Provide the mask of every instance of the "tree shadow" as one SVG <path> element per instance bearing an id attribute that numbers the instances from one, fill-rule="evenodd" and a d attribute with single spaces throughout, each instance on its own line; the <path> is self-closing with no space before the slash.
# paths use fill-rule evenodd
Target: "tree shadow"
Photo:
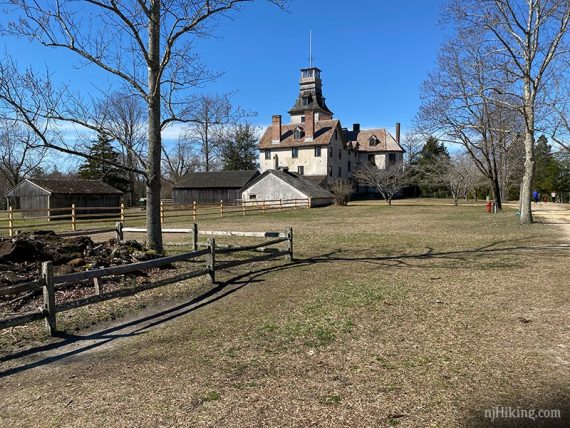
<path id="1" fill-rule="evenodd" d="M 413 261 L 432 260 L 448 260 L 464 262 L 475 255 L 480 256 L 491 254 L 531 251 L 547 251 L 562 249 L 568 251 L 569 247 L 553 245 L 549 246 L 534 246 L 512 245 L 524 239 L 505 241 L 498 241 L 484 246 L 453 251 L 436 251 L 429 246 L 424 252 L 412 254 L 369 256 L 370 250 L 346 250 L 342 248 L 308 258 L 297 258 L 290 263 L 283 265 L 263 267 L 240 274 L 218 283 L 208 291 L 183 303 L 152 314 L 121 323 L 94 333 L 83 335 L 60 333 L 58 342 L 41 345 L 0 357 L 0 363 L 20 359 L 22 363 L 0 372 L 0 378 L 60 361 L 100 347 L 117 340 L 143 334 L 152 328 L 183 316 L 220 300 L 238 291 L 249 284 L 263 282 L 263 277 L 269 274 L 319 264 L 344 262 L 372 264 L 389 268 L 398 268 L 421 267 L 419 263 L 413 264 Z M 40 359 L 31 362 L 26 358 L 40 355 Z M 54 355 L 44 356 L 40 354 L 54 351 Z"/>

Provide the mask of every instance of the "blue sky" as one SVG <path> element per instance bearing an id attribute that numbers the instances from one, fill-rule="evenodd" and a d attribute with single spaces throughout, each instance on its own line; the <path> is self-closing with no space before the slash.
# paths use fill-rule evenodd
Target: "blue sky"
<path id="1" fill-rule="evenodd" d="M 284 12 L 266 2 L 261 0 L 248 5 L 230 19 L 222 19 L 215 32 L 217 37 L 198 41 L 196 46 L 204 62 L 210 69 L 225 73 L 218 81 L 200 90 L 208 93 L 236 91 L 233 102 L 260 114 L 252 120 L 259 125 L 270 124 L 272 114 L 282 114 L 285 118 L 298 93 L 299 69 L 308 65 L 309 47 L 309 30 L 313 30 L 313 63 L 322 70 L 323 90 L 328 106 L 347 128 L 357 121 L 364 127 L 385 127 L 392 131 L 396 122 L 401 122 L 404 133 L 408 130 L 419 105 L 419 91 L 421 83 L 432 68 L 443 37 L 438 25 L 440 0 L 289 0 L 288 10 Z M 4 39 L 2 48 L 16 58 L 21 66 L 47 67 L 58 77 L 84 92 L 92 92 L 105 84 L 101 75 L 88 67 L 77 69 L 78 59 L 72 54 L 31 44 L 24 40 Z"/>

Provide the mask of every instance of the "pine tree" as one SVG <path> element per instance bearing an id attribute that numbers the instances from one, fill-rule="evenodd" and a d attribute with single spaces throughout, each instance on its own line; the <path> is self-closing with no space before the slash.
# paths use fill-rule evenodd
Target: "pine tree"
<path id="1" fill-rule="evenodd" d="M 98 140 L 89 147 L 89 156 L 84 163 L 80 165 L 78 172 L 79 178 L 86 179 L 101 180 L 110 185 L 122 191 L 127 191 L 129 187 L 129 183 L 125 171 L 112 164 L 116 164 L 120 162 L 120 155 L 112 146 L 112 140 L 107 134 L 99 133 Z"/>
<path id="2" fill-rule="evenodd" d="M 245 124 L 241 125 L 237 125 L 230 130 L 227 135 L 221 149 L 221 156 L 224 170 L 251 170 L 257 168 L 257 140 L 255 128 L 250 124 Z"/>

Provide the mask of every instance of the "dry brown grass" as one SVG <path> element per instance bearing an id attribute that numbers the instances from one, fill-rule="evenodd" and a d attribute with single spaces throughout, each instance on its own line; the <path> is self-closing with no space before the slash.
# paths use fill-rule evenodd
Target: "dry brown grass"
<path id="1" fill-rule="evenodd" d="M 234 270 L 218 277 L 232 293 L 188 313 L 102 346 L 78 352 L 92 342 L 76 343 L 62 349 L 79 351 L 66 358 L 45 361 L 42 353 L 2 362 L 1 370 L 16 369 L 0 383 L 0 424 L 7 426 L 401 426 L 485 426 L 484 410 L 496 406 L 560 409 L 568 422 L 570 342 L 569 337 L 568 243 L 557 228 L 541 224 L 525 227 L 517 226 L 513 210 L 490 216 L 480 207 L 420 205 L 362 204 L 200 223 L 202 229 L 278 230 L 293 225 L 297 263 L 272 262 Z M 203 280 L 158 291 L 166 299 L 187 298 L 208 289 Z M 131 299 L 157 299 L 149 293 Z M 64 325 L 73 329 L 72 312 Z M 512 420 L 512 426 L 521 426 L 521 420 Z"/>

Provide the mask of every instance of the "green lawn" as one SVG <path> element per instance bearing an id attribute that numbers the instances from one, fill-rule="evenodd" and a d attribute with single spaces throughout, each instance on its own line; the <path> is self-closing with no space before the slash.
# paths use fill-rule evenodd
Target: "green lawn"
<path id="1" fill-rule="evenodd" d="M 496 215 L 485 214 L 484 205 L 455 207 L 431 201 L 401 201 L 390 207 L 380 203 L 359 203 L 355 205 L 201 221 L 200 229 L 249 230 L 280 230 L 293 225 L 295 237 L 295 263 L 279 261 L 238 268 L 217 276 L 227 289 L 236 290 L 207 305 L 115 343 L 8 376 L 0 383 L 0 425 L 9 426 L 371 426 L 487 426 L 483 411 L 496 407 L 559 409 L 568 423 L 570 397 L 568 312 L 570 308 L 568 273 L 570 250 L 560 230 L 550 225 L 519 226 L 513 209 Z M 204 278 L 140 294 L 142 295 L 63 314 L 61 324 L 68 332 L 94 321 L 115 318 L 161 301 L 176 302 L 203 293 L 210 287 Z M 12 332 L 18 340 L 37 340 L 41 326 L 28 326 Z M 3 362 L 2 370 L 27 364 L 33 358 Z M 166 243 L 183 242 L 187 236 L 167 235 Z M 13 348 L 12 337 L 4 331 L 2 343 Z M 511 420 L 509 426 L 521 426 L 522 420 Z M 547 427 L 563 421 L 548 420 Z"/>

